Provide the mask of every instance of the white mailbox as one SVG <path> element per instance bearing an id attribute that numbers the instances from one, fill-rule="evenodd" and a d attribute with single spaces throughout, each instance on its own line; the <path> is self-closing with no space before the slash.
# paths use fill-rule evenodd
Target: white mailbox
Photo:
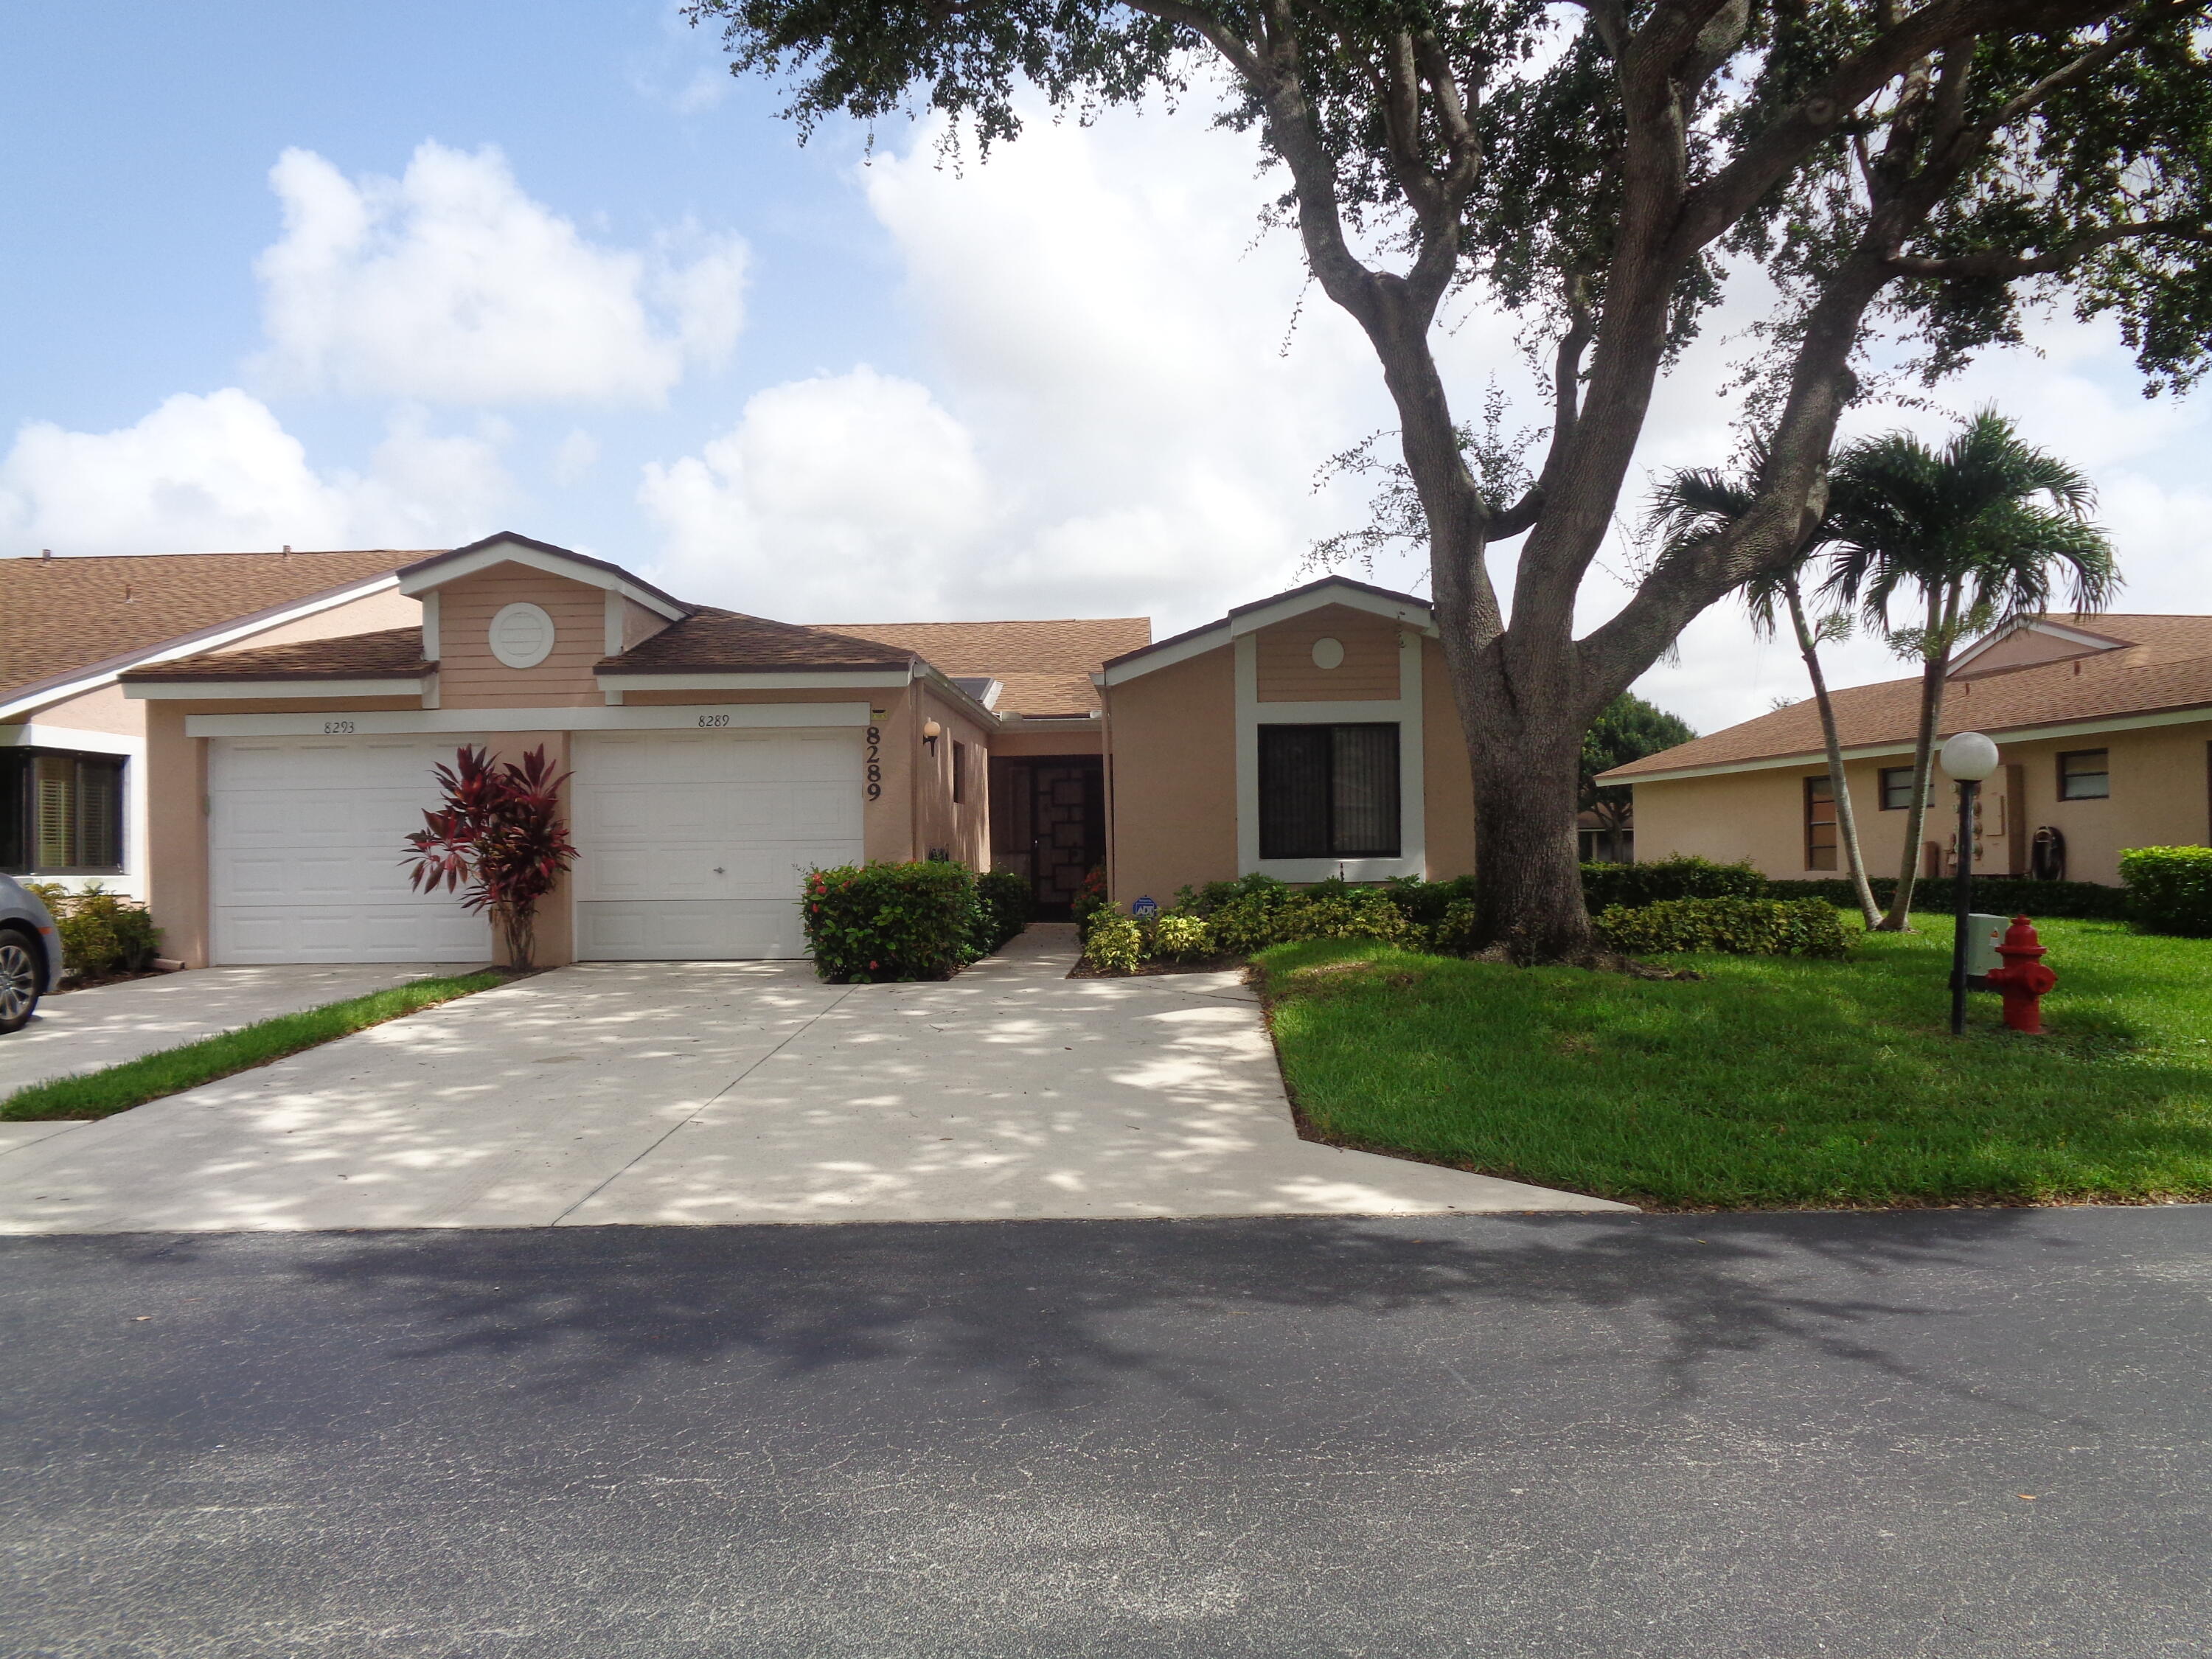
<path id="1" fill-rule="evenodd" d="M 1970 983 L 1974 983 L 2003 963 L 1997 949 L 2010 925 L 2010 917 L 1975 913 L 1969 915 L 1966 970 Z"/>

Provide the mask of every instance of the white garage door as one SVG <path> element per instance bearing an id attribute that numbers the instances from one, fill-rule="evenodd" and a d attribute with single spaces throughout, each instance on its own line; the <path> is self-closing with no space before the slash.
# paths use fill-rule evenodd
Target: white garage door
<path id="1" fill-rule="evenodd" d="M 408 886 L 405 836 L 422 826 L 422 811 L 439 800 L 430 769 L 477 738 L 385 737 L 217 738 L 210 744 L 211 957 L 216 963 L 490 960 L 488 920 L 465 911 L 456 893 L 419 894 Z"/>
<path id="2" fill-rule="evenodd" d="M 773 731 L 587 732 L 576 738 L 574 799 L 579 956 L 588 960 L 789 957 L 805 954 L 799 903 L 801 872 L 810 866 L 857 862 L 862 856 L 862 760 L 857 731 Z"/>

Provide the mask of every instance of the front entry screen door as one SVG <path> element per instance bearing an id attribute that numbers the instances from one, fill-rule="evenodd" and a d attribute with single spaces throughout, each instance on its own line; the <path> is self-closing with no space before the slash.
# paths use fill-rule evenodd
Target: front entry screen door
<path id="1" fill-rule="evenodd" d="M 1066 911 L 1078 896 L 1086 875 L 1105 860 L 1102 763 L 1096 758 L 1080 757 L 1066 761 L 1038 761 L 1032 768 L 1033 882 L 1039 907 L 1048 913 Z"/>

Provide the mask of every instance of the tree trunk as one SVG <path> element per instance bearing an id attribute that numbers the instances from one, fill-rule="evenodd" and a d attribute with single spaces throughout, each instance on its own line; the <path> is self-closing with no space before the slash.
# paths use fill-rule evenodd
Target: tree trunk
<path id="1" fill-rule="evenodd" d="M 1575 826 L 1581 729 L 1565 709 L 1546 709 L 1526 718 L 1504 708 L 1483 707 L 1493 702 L 1477 689 L 1478 714 L 1467 722 L 1474 786 L 1477 937 L 1522 963 L 1587 961 L 1595 948 L 1583 898 Z"/>
<path id="2" fill-rule="evenodd" d="M 534 968 L 534 908 L 505 903 L 494 905 L 495 920 L 506 947 L 509 967 L 518 971 L 527 971 Z"/>
<path id="3" fill-rule="evenodd" d="M 1910 932 L 1909 915 L 1931 795 L 1936 732 L 1939 724 L 1951 650 L 1940 594 L 1930 594 L 1920 708 L 1913 763 L 1913 784 L 1898 884 L 1890 909 L 1880 925 L 1881 931 Z"/>
<path id="4" fill-rule="evenodd" d="M 1794 629 L 1810 678 L 1821 724 L 1838 822 L 1838 839 L 1844 851 L 1847 870 L 1867 928 L 1875 929 L 1882 916 L 1870 887 L 1856 828 L 1855 811 L 1847 785 L 1839 736 L 1832 705 L 1817 653 L 1817 640 L 1807 621 L 1797 582 L 1793 577 L 1783 584 Z"/>

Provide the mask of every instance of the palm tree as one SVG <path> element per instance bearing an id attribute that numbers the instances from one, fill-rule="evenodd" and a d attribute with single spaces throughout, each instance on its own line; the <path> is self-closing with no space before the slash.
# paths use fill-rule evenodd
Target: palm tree
<path id="1" fill-rule="evenodd" d="M 1842 605 L 1856 607 L 1902 653 L 1922 663 L 1922 686 L 1905 837 L 1898 885 L 1882 929 L 1905 932 L 1930 792 L 1935 743 L 1952 655 L 1963 638 L 2051 609 L 2056 581 L 2065 582 L 2075 612 L 2102 610 L 2119 585 L 2109 539 L 2087 516 L 2095 501 L 2093 485 L 2079 470 L 2021 441 L 2010 421 L 1984 409 L 1938 451 L 1910 434 L 1896 433 L 1854 445 L 1837 459 L 1822 534 L 1835 547 L 1826 589 Z M 1892 626 L 1890 607 L 1908 586 L 1916 592 L 1923 620 L 1914 626 Z M 1971 874 L 1970 849 L 1960 848 L 1960 876 Z"/>
<path id="2" fill-rule="evenodd" d="M 1755 577 L 1741 590 L 1758 637 L 1771 640 L 1778 631 L 1778 607 L 1785 610 L 1812 684 L 1823 734 L 1838 835 L 1853 890 L 1867 927 L 1873 929 L 1882 917 L 1864 866 L 1834 711 L 1817 648 L 1823 641 L 1842 638 L 1850 629 L 1848 613 L 1832 612 L 1814 623 L 1808 617 L 1802 588 L 1808 566 L 1827 538 L 1825 520 L 1812 529 L 1790 562 Z M 1669 475 L 1658 488 L 1649 522 L 1671 552 L 1717 536 L 1750 508 L 1764 453 L 1754 446 L 1748 479 L 1737 479 L 1713 469 L 1684 469 Z"/>

